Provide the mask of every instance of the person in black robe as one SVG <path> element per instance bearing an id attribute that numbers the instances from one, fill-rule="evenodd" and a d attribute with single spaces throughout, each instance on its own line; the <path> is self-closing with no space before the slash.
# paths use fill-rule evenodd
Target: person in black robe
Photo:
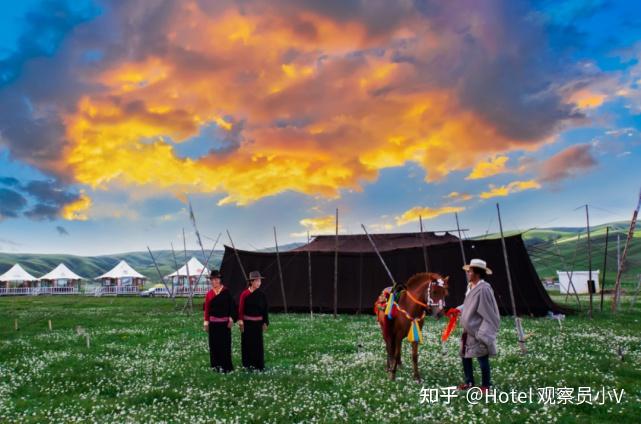
<path id="1" fill-rule="evenodd" d="M 206 295 L 204 305 L 204 329 L 208 332 L 210 356 L 210 365 L 212 369 L 224 372 L 228 372 L 233 370 L 231 340 L 231 329 L 234 323 L 237 319 L 237 309 L 235 303 L 231 294 L 227 288 L 221 284 L 220 273 L 215 269 L 210 273 L 211 289 Z"/>
<path id="2" fill-rule="evenodd" d="M 258 271 L 252 271 L 249 276 L 248 283 L 248 288 L 244 290 L 241 294 L 239 302 L 239 308 L 238 321 L 241 332 L 241 341 L 242 363 L 243 367 L 250 369 L 264 370 L 264 353 L 263 332 L 267 330 L 269 324 L 268 305 L 265 294 L 259 289 L 263 278 Z"/>

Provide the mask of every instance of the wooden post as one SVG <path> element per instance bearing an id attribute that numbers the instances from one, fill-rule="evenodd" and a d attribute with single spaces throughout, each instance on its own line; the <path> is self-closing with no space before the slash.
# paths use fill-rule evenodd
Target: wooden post
<path id="1" fill-rule="evenodd" d="M 508 255 L 503 232 L 502 223 L 499 205 L 498 203 L 496 204 L 500 231 L 501 241 L 502 245 L 508 283 L 513 315 L 514 318 L 519 346 L 522 354 L 527 353 L 523 331 L 520 319 L 517 315 L 512 283 L 511 273 L 509 265 Z"/>
<path id="2" fill-rule="evenodd" d="M 277 263 L 279 274 L 280 284 L 282 297 L 284 308 L 284 312 L 287 313 L 288 311 L 284 283 L 280 258 L 277 237 L 276 226 L 273 227 L 275 244 L 277 259 Z"/>
<path id="3" fill-rule="evenodd" d="M 18 318 L 14 319 L 14 330 L 17 331 L 18 331 L 18 319 L 16 319 Z"/>
<path id="4" fill-rule="evenodd" d="M 334 293 L 333 312 L 334 318 L 337 318 L 337 308 L 338 298 L 337 294 L 338 282 L 338 208 L 336 209 L 335 228 L 335 244 L 334 267 Z"/>
<path id="5" fill-rule="evenodd" d="M 49 318 L 48 323 L 48 327 L 49 331 L 52 331 L 52 322 Z"/>
<path id="6" fill-rule="evenodd" d="M 427 251 L 424 236 L 424 234 L 422 217 L 423 216 L 419 215 L 420 233 L 421 242 L 422 246 L 422 250 L 424 262 L 425 272 L 429 272 L 428 261 Z"/>
<path id="7" fill-rule="evenodd" d="M 235 254 L 235 256 L 239 265 L 244 280 L 247 280 L 247 275 L 241 261 L 236 249 L 232 238 L 230 234 L 229 230 L 227 230 L 227 234 Z"/>
<path id="8" fill-rule="evenodd" d="M 86 341 L 86 347 L 89 348 L 90 348 L 90 337 L 89 333 L 85 333 Z"/>
<path id="9" fill-rule="evenodd" d="M 620 301 L 621 281 L 623 267 L 628 251 L 630 245 L 633 237 L 636 225 L 639 210 L 641 207 L 641 190 L 639 196 L 638 203 L 634 211 L 630 225 L 626 241 L 622 255 L 619 262 L 619 268 L 617 274 L 615 285 L 614 293 L 614 297 L 612 305 L 612 312 L 616 312 Z"/>
<path id="10" fill-rule="evenodd" d="M 606 278 L 607 266 L 608 249 L 609 231 L 609 226 L 606 226 L 605 246 L 604 257 L 602 277 L 601 285 L 600 302 L 600 311 L 602 312 L 603 310 L 604 294 Z"/>
<path id="11" fill-rule="evenodd" d="M 455 214 L 457 229 L 459 241 L 460 248 L 463 262 L 463 265 L 467 265 L 467 262 L 463 243 L 462 236 L 460 228 L 458 216 L 457 212 L 455 212 Z"/>
<path id="12" fill-rule="evenodd" d="M 308 247 L 307 253 L 308 265 L 308 273 L 309 295 L 310 317 L 311 318 L 313 319 L 313 309 L 312 286 L 312 271 L 311 256 L 311 252 Z M 307 243 L 309 246 L 310 240 L 310 238 L 309 231 L 307 231 Z"/>
<path id="13" fill-rule="evenodd" d="M 589 302 L 589 316 L 591 320 L 593 317 L 593 293 L 591 289 L 591 285 L 590 281 L 592 281 L 592 263 L 591 244 L 591 240 L 589 218 L 589 209 L 587 204 L 585 205 L 586 217 L 586 229 L 587 233 L 588 255 L 588 280 Z"/>

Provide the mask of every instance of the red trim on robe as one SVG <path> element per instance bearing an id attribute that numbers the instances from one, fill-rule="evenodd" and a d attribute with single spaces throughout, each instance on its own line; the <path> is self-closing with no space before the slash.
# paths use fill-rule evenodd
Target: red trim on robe
<path id="1" fill-rule="evenodd" d="M 238 320 L 244 320 L 244 309 L 245 299 L 248 295 L 252 293 L 249 289 L 245 289 L 240 295 L 238 313 Z"/>

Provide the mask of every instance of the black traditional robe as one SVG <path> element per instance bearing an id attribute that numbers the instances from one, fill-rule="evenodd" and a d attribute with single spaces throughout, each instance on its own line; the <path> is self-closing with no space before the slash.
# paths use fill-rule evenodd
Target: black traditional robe
<path id="1" fill-rule="evenodd" d="M 209 322 L 209 335 L 210 366 L 217 370 L 225 372 L 232 371 L 233 369 L 231 350 L 231 330 L 228 326 L 230 316 L 234 322 L 237 318 L 237 311 L 235 303 L 228 289 L 224 287 L 217 296 L 212 289 L 207 293 L 204 305 L 205 314 L 204 319 Z"/>
<path id="2" fill-rule="evenodd" d="M 264 370 L 264 354 L 263 331 L 263 324 L 269 325 L 268 306 L 265 294 L 259 290 L 252 292 L 247 288 L 240 296 L 239 307 L 239 319 L 244 321 L 244 330 L 241 336 L 242 365 L 247 368 L 252 368 L 260 370 Z"/>

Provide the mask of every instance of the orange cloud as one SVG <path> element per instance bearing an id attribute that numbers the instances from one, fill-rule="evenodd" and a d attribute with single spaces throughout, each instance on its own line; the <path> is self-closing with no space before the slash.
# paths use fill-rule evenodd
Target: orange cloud
<path id="1" fill-rule="evenodd" d="M 410 61 L 397 61 L 391 47 L 376 54 L 353 54 L 411 39 L 411 53 L 429 58 L 439 53 L 442 45 L 454 42 L 409 13 L 397 28 L 378 33 L 357 19 L 340 22 L 310 9 L 279 15 L 268 7 L 250 6 L 242 13 L 235 8 L 220 8 L 209 14 L 187 1 L 173 12 L 166 24 L 163 49 L 148 51 L 143 58 L 109 62 L 106 68 L 85 77 L 102 89 L 81 98 L 75 111 L 64 118 L 68 140 L 60 170 L 70 167 L 76 181 L 103 190 L 112 184 L 143 185 L 179 195 L 196 192 L 224 194 L 219 204 L 247 205 L 259 199 L 288 191 L 329 198 L 339 198 L 342 189 L 361 190 L 364 182 L 374 181 L 382 169 L 416 162 L 426 170 L 426 182 L 439 181 L 453 171 L 474 167 L 469 179 L 483 178 L 503 171 L 507 157 L 498 154 L 534 146 L 544 140 L 509 135 L 477 110 L 462 103 L 452 88 L 421 82 L 423 71 Z M 191 158 L 179 157 L 174 146 L 197 137 L 203 128 L 214 123 L 229 135 L 228 150 Z M 492 161 L 477 163 L 489 155 L 498 155 Z"/>
<path id="2" fill-rule="evenodd" d="M 506 163 L 508 160 L 508 156 L 498 156 L 488 161 L 477 163 L 471 172 L 466 178 L 466 179 L 470 180 L 481 179 L 496 175 L 501 173 L 506 172 Z"/>
<path id="3" fill-rule="evenodd" d="M 452 192 L 445 196 L 445 197 L 451 200 L 458 201 L 466 201 L 470 200 L 474 197 L 473 196 L 467 193 Z"/>
<path id="4" fill-rule="evenodd" d="M 85 193 L 81 193 L 78 199 L 72 202 L 65 205 L 60 212 L 61 217 L 66 220 L 73 220 L 86 221 L 88 218 L 87 212 L 92 204 L 92 200 Z"/>
<path id="5" fill-rule="evenodd" d="M 515 181 L 511 182 L 507 185 L 501 186 L 490 185 L 490 190 L 486 192 L 482 192 L 479 198 L 486 199 L 497 197 L 504 197 L 510 194 L 517 193 L 526 190 L 533 189 L 537 189 L 541 188 L 540 183 L 535 180 L 529 180 L 525 181 Z"/>
<path id="6" fill-rule="evenodd" d="M 312 218 L 305 218 L 299 221 L 302 226 L 306 228 L 306 231 L 291 234 L 292 237 L 303 237 L 307 235 L 307 230 L 312 235 L 333 234 L 336 230 L 336 224 L 334 215 L 329 215 L 320 217 Z M 339 232 L 343 229 L 339 224 Z"/>
<path id="7" fill-rule="evenodd" d="M 423 207 L 416 206 L 404 212 L 402 215 L 395 218 L 397 226 L 400 226 L 412 222 L 418 221 L 420 216 L 423 219 L 431 219 L 444 214 L 460 212 L 466 209 L 463 207 L 458 207 L 446 206 L 437 208 Z"/>

